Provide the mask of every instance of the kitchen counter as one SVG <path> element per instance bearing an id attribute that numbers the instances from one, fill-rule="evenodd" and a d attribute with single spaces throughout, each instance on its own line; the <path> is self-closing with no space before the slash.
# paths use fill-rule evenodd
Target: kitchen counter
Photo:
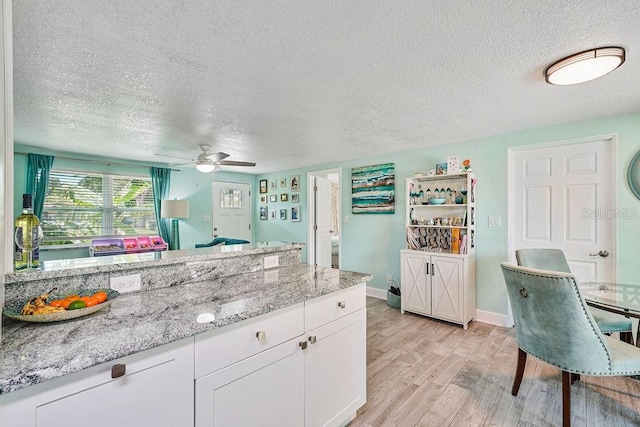
<path id="1" fill-rule="evenodd" d="M 293 265 L 148 290 L 141 292 L 121 295 L 106 308 L 86 317 L 55 323 L 42 324 L 18 322 L 5 318 L 0 349 L 0 394 L 10 392 L 125 356 L 173 342 L 310 300 L 343 289 L 360 284 L 371 279 L 371 275 L 312 266 L 304 264 Z M 212 320 L 205 323 L 198 323 L 198 317 L 204 313 L 213 314 Z"/>

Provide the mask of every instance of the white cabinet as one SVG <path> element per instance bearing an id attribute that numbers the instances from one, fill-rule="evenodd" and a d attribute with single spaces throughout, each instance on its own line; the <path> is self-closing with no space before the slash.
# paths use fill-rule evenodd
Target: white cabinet
<path id="1" fill-rule="evenodd" d="M 363 284 L 308 301 L 305 305 L 286 309 L 239 324 L 233 330 L 220 333 L 204 334 L 196 338 L 196 387 L 196 427 L 257 426 L 331 426 L 344 425 L 366 401 L 366 288 Z"/>
<path id="2" fill-rule="evenodd" d="M 338 292 L 332 293 L 308 302 L 305 307 L 305 335 L 309 344 L 306 353 L 305 400 L 305 426 L 331 426 L 344 425 L 366 401 L 366 290 L 363 284 Z"/>
<path id="3" fill-rule="evenodd" d="M 475 257 L 471 256 L 437 255 L 422 251 L 408 250 L 401 250 L 401 282 L 402 286 L 401 307 L 401 312 L 408 311 L 460 324 L 466 330 L 470 321 L 475 317 Z"/>
<path id="4" fill-rule="evenodd" d="M 476 178 L 473 173 L 411 177 L 407 179 L 406 193 L 407 197 L 406 216 L 407 245 L 409 249 L 401 251 L 401 312 L 408 311 L 460 324 L 467 330 L 468 322 L 475 318 L 475 264 Z"/>
<path id="5" fill-rule="evenodd" d="M 198 379 L 195 383 L 196 393 L 196 427 L 229 426 L 241 427 L 254 425 L 269 426 L 298 427 L 304 425 L 304 353 L 299 344 L 304 341 L 302 336 L 272 348 Z"/>
<path id="6" fill-rule="evenodd" d="M 151 426 L 180 427 L 193 425 L 193 406 L 194 402 L 193 379 L 193 339 L 187 339 L 120 359 L 4 395 L 0 408 L 0 426 L 53 427 L 88 424 L 94 427 L 133 426 Z M 126 372 L 118 377 L 118 371 L 123 365 Z"/>

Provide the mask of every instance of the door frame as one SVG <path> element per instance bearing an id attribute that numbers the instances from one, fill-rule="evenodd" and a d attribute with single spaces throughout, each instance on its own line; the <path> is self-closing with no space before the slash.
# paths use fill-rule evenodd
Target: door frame
<path id="1" fill-rule="evenodd" d="M 339 239 L 338 248 L 339 253 L 338 262 L 338 267 L 341 268 L 342 264 L 342 252 L 343 230 L 341 219 L 342 217 L 342 168 L 331 168 L 322 170 L 307 172 L 307 208 L 308 216 L 307 241 L 307 262 L 312 265 L 315 264 L 316 238 L 315 240 L 315 220 L 316 208 L 314 186 L 314 181 L 313 177 L 318 176 L 326 177 L 329 174 L 338 173 L 338 184 L 339 192 L 338 197 L 340 201 L 338 208 Z"/>
<path id="2" fill-rule="evenodd" d="M 617 134 L 605 134 L 572 139 L 555 141 L 511 147 L 508 147 L 507 174 L 507 219 L 508 223 L 507 236 L 507 247 L 508 261 L 513 264 L 517 263 L 512 244 L 514 230 L 512 229 L 514 210 L 512 206 L 512 197 L 513 185 L 510 179 L 514 171 L 516 166 L 514 162 L 515 153 L 523 151 L 548 147 L 555 147 L 582 144 L 605 140 L 610 142 L 611 159 L 611 171 L 613 184 L 612 201 L 614 207 L 618 205 L 618 197 L 619 185 L 617 181 L 619 167 L 618 150 L 618 138 Z M 615 248 L 614 259 L 614 277 L 617 277 L 617 257 L 618 243 L 617 238 L 619 225 L 616 219 L 614 226 L 614 234 L 612 237 L 612 247 Z M 514 324 L 512 311 L 507 296 L 507 325 L 513 325 Z"/>

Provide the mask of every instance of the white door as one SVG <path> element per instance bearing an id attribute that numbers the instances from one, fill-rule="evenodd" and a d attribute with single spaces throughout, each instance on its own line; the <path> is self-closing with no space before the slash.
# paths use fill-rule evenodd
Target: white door
<path id="1" fill-rule="evenodd" d="M 432 273 L 431 277 L 432 305 L 432 315 L 440 318 L 458 322 L 464 321 L 463 311 L 462 270 L 462 260 L 448 257 L 431 256 Z"/>
<path id="2" fill-rule="evenodd" d="M 316 249 L 315 253 L 316 257 L 315 264 L 319 266 L 331 268 L 331 232 L 332 218 L 331 207 L 332 203 L 331 196 L 331 182 L 323 177 L 315 176 L 315 221 Z"/>
<path id="3" fill-rule="evenodd" d="M 300 337 L 265 351 L 203 377 L 195 381 L 195 427 L 260 426 L 283 426 L 298 427 L 304 425 L 304 352 L 299 346 L 299 342 L 305 338 Z"/>
<path id="4" fill-rule="evenodd" d="M 580 280 L 615 281 L 615 250 L 616 211 L 614 202 L 615 190 L 613 176 L 614 142 L 610 137 L 586 142 L 510 151 L 510 215 L 511 233 L 510 256 L 514 259 L 514 250 L 522 248 L 555 248 L 563 250 L 573 273 Z"/>
<path id="5" fill-rule="evenodd" d="M 213 228 L 212 237 L 224 237 L 251 241 L 251 206 L 250 185 L 245 183 L 241 183 L 214 181 L 212 185 L 213 189 L 212 224 Z"/>
<path id="6" fill-rule="evenodd" d="M 431 281 L 430 274 L 430 255 L 417 252 L 414 254 L 401 252 L 401 284 L 402 288 L 401 303 L 401 312 L 407 311 L 424 314 L 431 315 L 431 292 L 430 285 Z"/>
<path id="7" fill-rule="evenodd" d="M 344 425 L 346 420 L 358 410 L 366 401 L 366 309 L 361 309 L 355 312 L 308 332 L 308 346 L 306 351 L 305 370 L 305 419 L 304 426 L 335 426 Z"/>

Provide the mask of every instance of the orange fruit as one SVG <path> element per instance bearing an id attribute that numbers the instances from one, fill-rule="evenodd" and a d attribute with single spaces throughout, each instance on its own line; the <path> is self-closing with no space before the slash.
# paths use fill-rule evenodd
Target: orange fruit
<path id="1" fill-rule="evenodd" d="M 82 301 L 86 304 L 86 307 L 91 307 L 99 304 L 100 303 L 98 299 L 94 296 L 84 296 L 79 299 Z"/>
<path id="2" fill-rule="evenodd" d="M 98 291 L 92 296 L 98 299 L 99 303 L 105 302 L 108 298 L 108 296 L 106 292 L 102 291 Z"/>

